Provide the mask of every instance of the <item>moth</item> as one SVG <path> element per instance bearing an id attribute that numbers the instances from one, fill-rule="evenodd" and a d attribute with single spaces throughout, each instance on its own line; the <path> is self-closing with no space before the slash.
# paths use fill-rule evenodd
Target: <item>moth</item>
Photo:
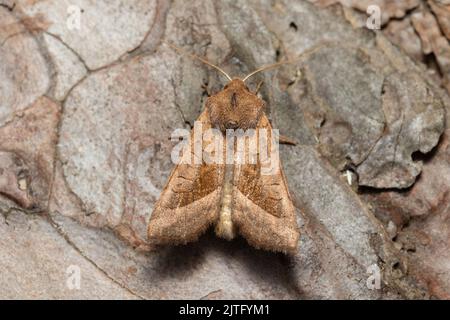
<path id="1" fill-rule="evenodd" d="M 259 157 L 250 161 L 236 161 L 236 156 L 230 161 L 224 161 L 216 163 L 209 163 L 204 160 L 180 162 L 173 170 L 158 200 L 155 205 L 148 224 L 148 238 L 151 243 L 156 245 L 173 244 L 184 244 L 194 241 L 210 227 L 214 227 L 217 236 L 229 240 L 241 234 L 254 248 L 286 253 L 295 253 L 300 233 L 296 221 L 296 213 L 280 162 L 276 162 L 272 171 L 268 174 L 263 172 L 263 160 Z M 265 102 L 246 86 L 245 81 L 256 73 L 277 66 L 279 63 L 259 68 L 242 79 L 232 78 L 220 68 L 201 58 L 182 51 L 173 45 L 169 44 L 174 49 L 197 59 L 216 69 L 228 78 L 228 82 L 221 91 L 207 98 L 204 110 L 197 120 L 203 133 L 216 128 L 216 134 L 223 137 L 226 142 L 219 146 L 218 152 L 225 157 L 228 151 L 235 151 L 239 140 L 247 137 L 241 136 L 231 143 L 227 139 L 228 130 L 252 131 L 259 138 L 264 132 L 268 138 L 266 146 L 257 139 L 258 148 L 269 149 L 273 146 L 274 131 L 264 111 Z M 191 139 L 188 148 L 184 149 L 181 158 L 192 160 L 195 139 Z M 203 151 L 208 147 L 203 141 L 199 146 Z M 245 150 L 240 159 L 251 157 Z M 257 156 L 264 152 L 258 149 Z M 243 141 L 245 147 L 249 142 Z"/>

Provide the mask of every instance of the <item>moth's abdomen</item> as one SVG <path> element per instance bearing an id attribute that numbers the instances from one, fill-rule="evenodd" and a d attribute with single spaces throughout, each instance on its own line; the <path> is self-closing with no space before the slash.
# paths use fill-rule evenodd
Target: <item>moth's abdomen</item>
<path id="1" fill-rule="evenodd" d="M 235 236 L 235 227 L 232 220 L 233 188 L 234 165 L 226 165 L 225 170 L 223 188 L 222 186 L 221 207 L 218 219 L 215 230 L 216 234 L 220 237 L 229 240 L 233 239 Z"/>

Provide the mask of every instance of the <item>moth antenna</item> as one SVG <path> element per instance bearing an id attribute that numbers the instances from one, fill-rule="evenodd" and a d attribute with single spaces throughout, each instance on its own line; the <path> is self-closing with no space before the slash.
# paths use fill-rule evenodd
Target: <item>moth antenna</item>
<path id="1" fill-rule="evenodd" d="M 325 45 L 326 44 L 333 43 L 329 41 L 324 41 L 308 49 L 301 54 L 297 57 L 293 59 L 284 61 L 277 62 L 272 64 L 265 65 L 255 70 L 243 78 L 244 82 L 250 78 L 251 77 L 260 72 L 270 69 L 275 68 L 282 65 L 287 64 L 293 63 L 297 62 L 303 58 L 307 55 L 319 49 Z"/>
<path id="2" fill-rule="evenodd" d="M 180 54 L 188 56 L 194 59 L 196 59 L 209 66 L 217 70 L 223 74 L 229 81 L 232 81 L 232 78 L 223 70 L 219 67 L 211 63 L 205 59 L 201 57 L 194 54 L 188 52 L 176 46 L 171 43 L 165 41 L 161 41 L 171 47 L 173 49 Z"/>
<path id="3" fill-rule="evenodd" d="M 279 62 L 263 66 L 255 70 L 243 78 L 243 82 L 244 82 L 254 75 L 260 72 L 277 67 L 281 65 L 291 63 L 295 61 L 282 61 L 280 62 Z"/>

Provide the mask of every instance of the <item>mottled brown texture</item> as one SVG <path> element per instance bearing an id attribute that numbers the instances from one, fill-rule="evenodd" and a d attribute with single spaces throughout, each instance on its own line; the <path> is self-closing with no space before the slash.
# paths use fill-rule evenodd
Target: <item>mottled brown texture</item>
<path id="1" fill-rule="evenodd" d="M 392 42 L 397 44 L 404 49 L 407 54 L 414 59 L 419 61 L 423 59 L 424 55 L 422 51 L 421 42 L 419 37 L 413 27 L 411 22 L 411 18 L 408 16 L 401 20 L 394 20 L 389 23 L 383 31 L 386 36 Z"/>
<path id="2" fill-rule="evenodd" d="M 16 202 L 21 206 L 25 208 L 30 208 L 33 202 L 27 191 L 28 187 L 28 184 L 26 176 L 28 169 L 25 165 L 24 161 L 16 154 L 8 152 L 0 151 L 0 195 L 3 195 Z"/>
<path id="3" fill-rule="evenodd" d="M 235 185 L 233 192 L 234 204 L 233 221 L 237 226 L 240 232 L 248 241 L 253 247 L 292 253 L 296 252 L 299 235 L 297 228 L 295 208 L 294 207 L 288 189 L 287 184 L 281 164 L 277 169 L 276 174 L 263 174 L 261 170 L 262 165 L 258 159 L 258 164 L 247 164 L 235 165 L 234 181 Z M 265 114 L 262 114 L 257 128 L 267 129 L 269 142 L 272 137 L 272 128 Z"/>
<path id="4" fill-rule="evenodd" d="M 246 163 L 222 164 L 206 164 L 204 158 L 201 164 L 195 164 L 194 143 L 195 128 L 191 134 L 190 145 L 184 149 L 180 164 L 174 169 L 150 218 L 148 229 L 148 237 L 153 244 L 176 244 L 194 241 L 212 224 L 216 224 L 216 232 L 218 236 L 228 239 L 234 238 L 234 228 L 255 247 L 268 250 L 293 253 L 296 249 L 299 235 L 296 224 L 295 211 L 279 161 L 273 174 L 262 174 L 262 164 L 259 158 L 254 164 L 250 163 L 248 154 L 249 150 L 246 144 Z M 268 133 L 268 153 L 271 147 L 272 129 L 267 118 L 263 113 L 264 102 L 250 91 L 241 79 L 234 79 L 220 92 L 208 98 L 206 102 L 206 109 L 198 119 L 201 123 L 203 132 L 211 128 L 219 128 L 225 138 L 225 129 L 255 129 L 258 136 L 261 128 Z M 248 140 L 244 135 L 233 140 L 235 150 L 239 139 L 248 144 Z M 224 161 L 226 157 L 228 140 L 224 139 L 222 146 Z M 223 211 L 230 211 L 232 217 L 222 219 L 221 215 Z M 231 196 L 231 203 L 227 204 L 225 198 Z M 206 146 L 204 139 L 202 149 Z M 228 223 L 229 227 L 223 225 Z"/>
<path id="5" fill-rule="evenodd" d="M 16 180 L 22 183 L 9 183 L 3 186 L 0 195 L 3 193 L 22 206 L 28 209 L 43 210 L 47 205 L 52 185 L 53 173 L 53 161 L 56 139 L 57 139 L 56 128 L 59 120 L 60 114 L 59 106 L 50 99 L 43 97 L 37 100 L 24 111 L 16 113 L 10 122 L 4 126 L 0 128 L 0 150 L 8 152 L 9 156 L 1 158 L 0 167 L 5 167 L 5 175 L 11 177 L 7 179 L 11 182 Z M 10 165 L 11 158 L 14 164 Z M 19 187 L 20 192 L 16 189 Z"/>
<path id="6" fill-rule="evenodd" d="M 446 38 L 450 40 L 450 2 L 446 1 L 432 0 L 428 0 L 428 3 L 431 9 L 436 16 L 439 23 L 441 27 L 442 31 L 446 37 Z"/>
<path id="7" fill-rule="evenodd" d="M 221 184 L 223 179 L 223 166 L 219 165 L 215 166 L 203 164 L 189 164 L 181 163 L 176 166 L 171 174 L 165 187 L 158 201 L 155 205 L 148 227 L 148 237 L 151 243 L 156 244 L 184 244 L 195 240 L 210 226 L 217 220 L 220 207 Z M 197 121 L 203 123 L 203 131 L 210 129 L 208 113 L 204 111 Z M 182 154 L 182 160 L 189 158 L 193 159 L 193 155 L 190 148 Z M 191 146 L 195 142 L 191 139 Z M 208 174 L 209 181 L 206 179 Z"/>
<path id="8" fill-rule="evenodd" d="M 448 40 L 442 33 L 441 28 L 435 16 L 429 10 L 425 10 L 412 14 L 412 23 L 422 42 L 422 49 L 425 54 L 433 53 L 436 59 L 439 69 L 443 76 L 445 86 L 449 89 L 450 87 L 450 80 L 449 76 L 450 72 L 450 45 Z"/>

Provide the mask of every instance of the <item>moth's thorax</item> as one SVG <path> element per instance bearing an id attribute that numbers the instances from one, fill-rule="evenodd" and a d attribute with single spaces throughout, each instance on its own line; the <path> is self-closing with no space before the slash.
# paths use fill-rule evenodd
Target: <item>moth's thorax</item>
<path id="1" fill-rule="evenodd" d="M 218 128 L 223 132 L 227 129 L 241 129 L 246 130 L 251 128 L 255 128 L 261 116 L 264 106 L 264 102 L 248 89 L 244 82 L 240 79 L 234 79 L 225 86 L 223 90 L 212 96 L 207 99 L 206 104 L 212 126 Z"/>

